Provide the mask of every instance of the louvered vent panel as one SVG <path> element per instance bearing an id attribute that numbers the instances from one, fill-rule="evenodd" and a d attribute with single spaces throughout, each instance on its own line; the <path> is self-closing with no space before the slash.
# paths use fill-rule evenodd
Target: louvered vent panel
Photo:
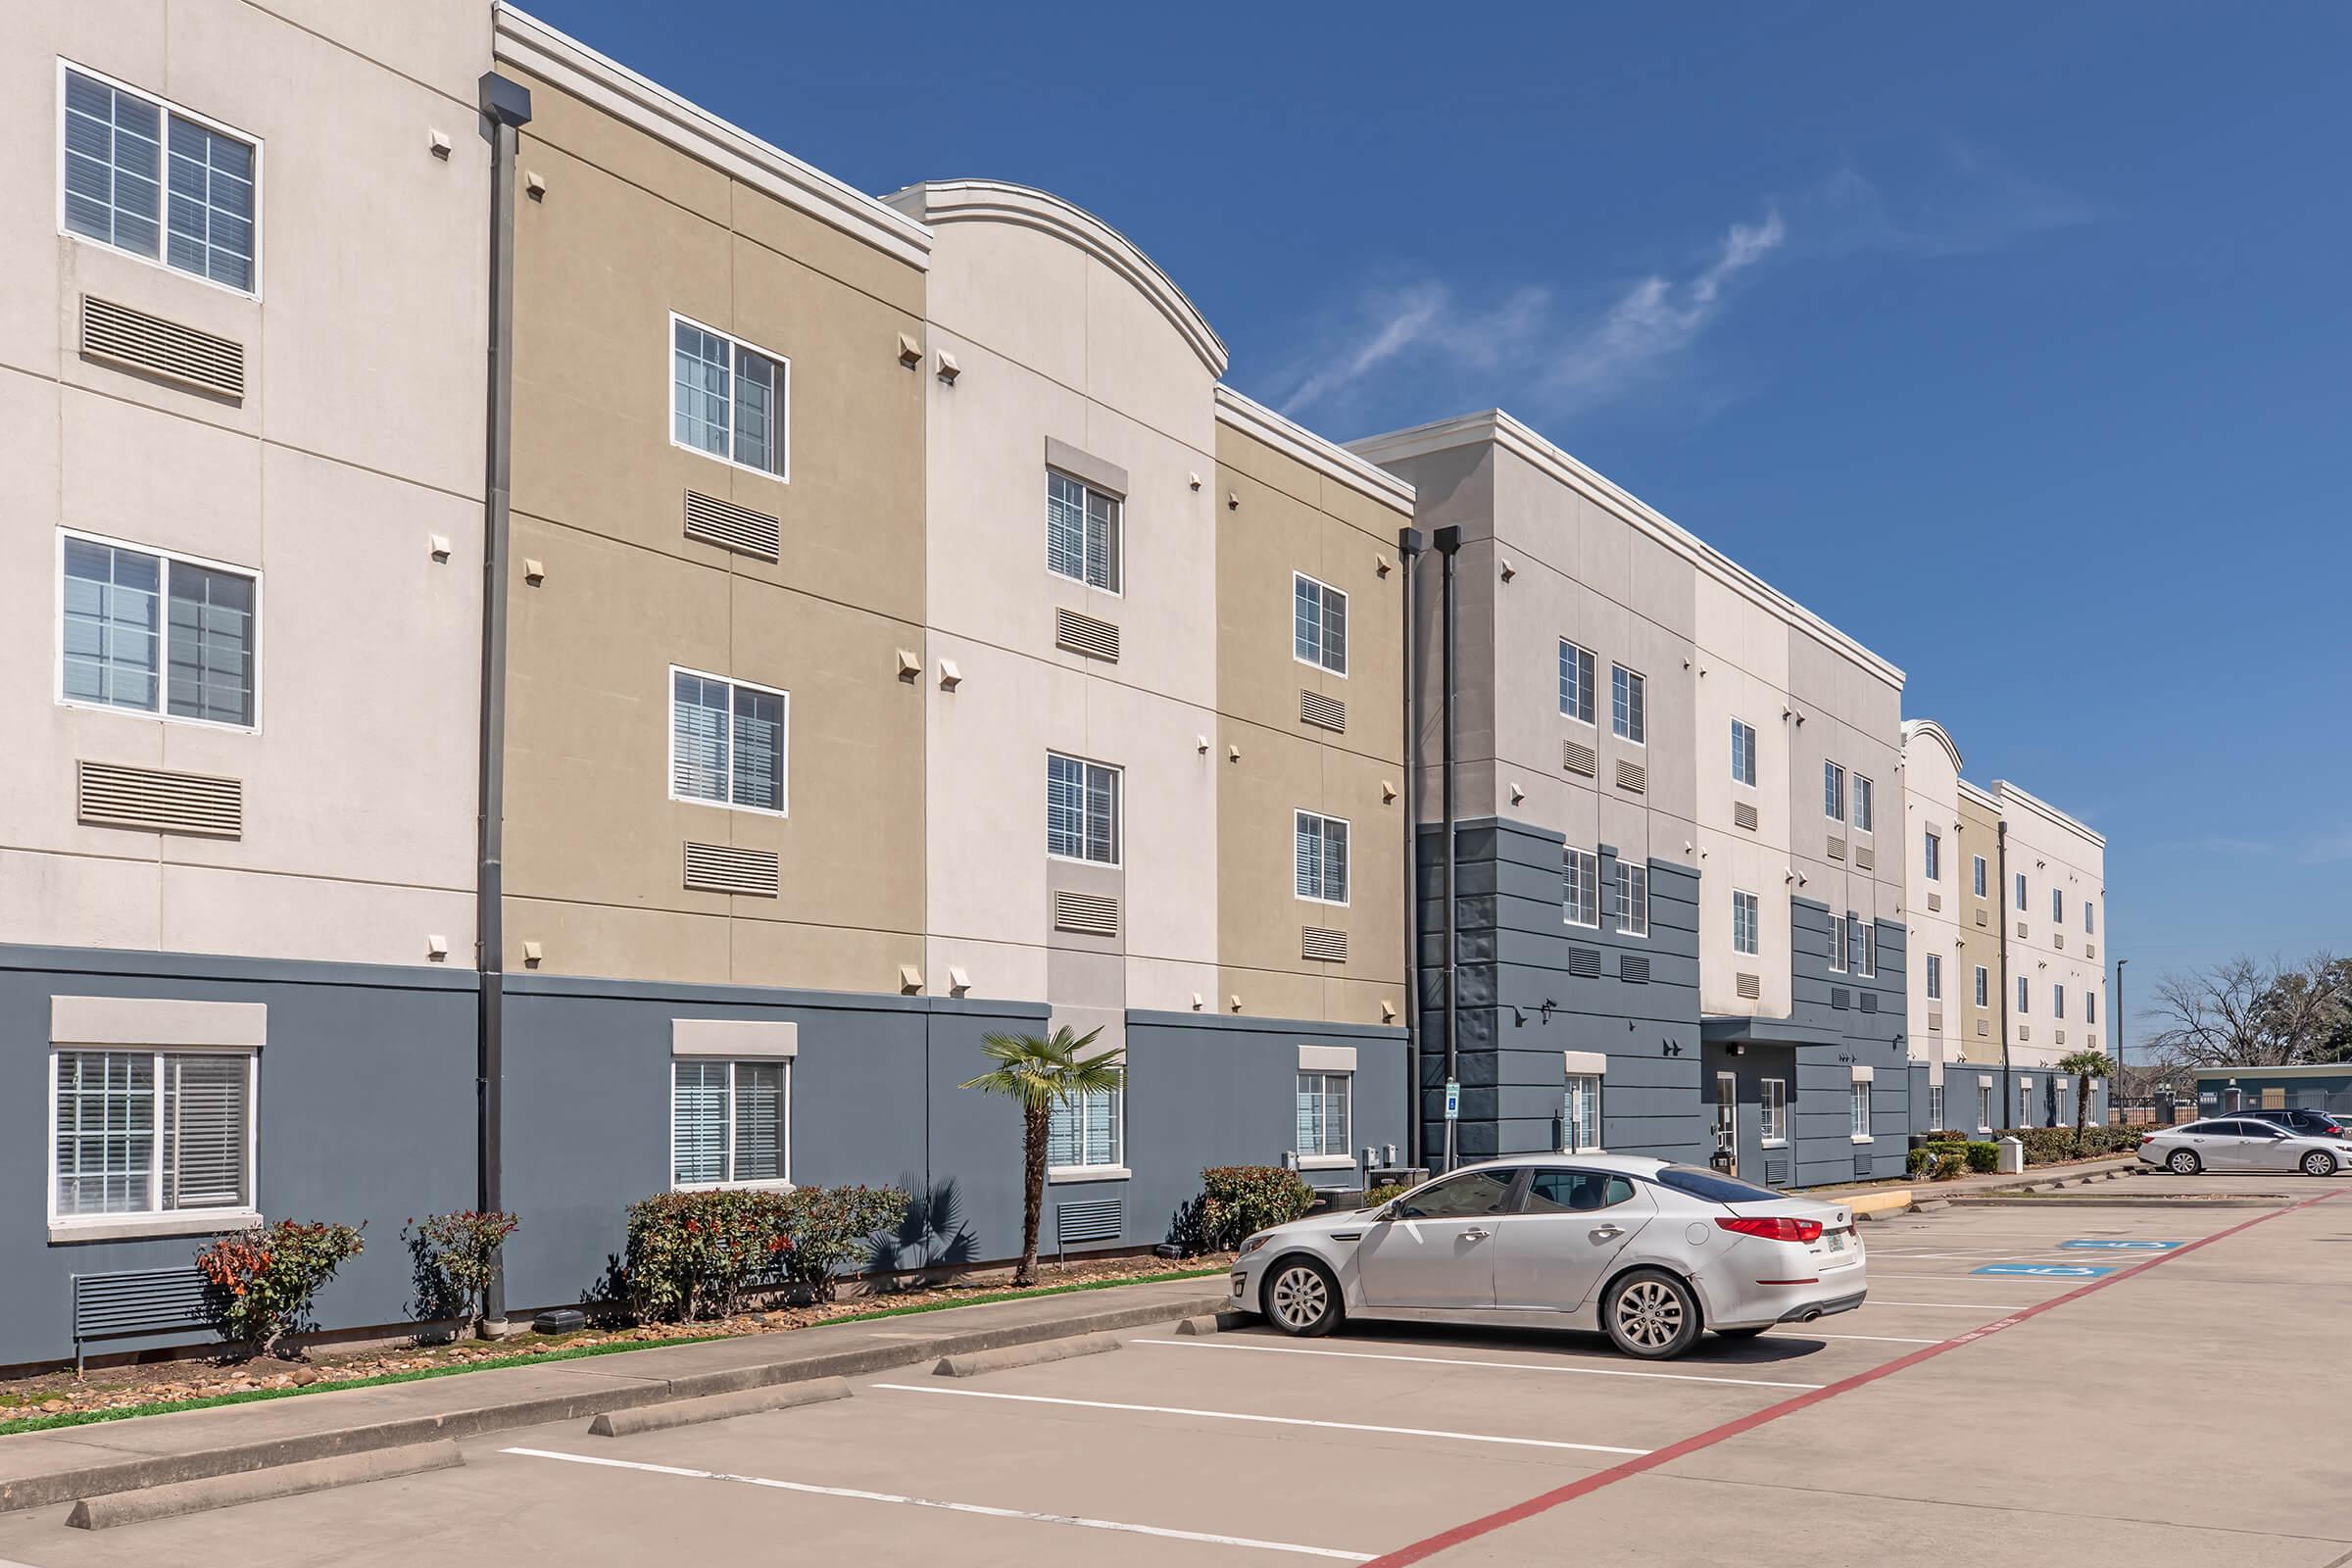
<path id="1" fill-rule="evenodd" d="M 2094 943 L 2085 943 L 2083 955 L 2086 959 L 2095 959 L 2097 951 Z"/>
<path id="2" fill-rule="evenodd" d="M 1879 1011 L 1880 998 L 1876 992 L 1864 991 L 1859 994 L 1859 1007 L 1863 1013 L 1875 1013 Z"/>
<path id="3" fill-rule="evenodd" d="M 779 858 L 777 853 L 689 842 L 684 845 L 684 885 L 687 890 L 775 899 L 779 894 Z"/>
<path id="4" fill-rule="evenodd" d="M 773 515 L 688 489 L 684 496 L 684 533 L 689 537 L 739 553 L 773 561 L 780 559 L 780 519 Z"/>
<path id="5" fill-rule="evenodd" d="M 1056 890 L 1054 895 L 1054 924 L 1055 929 L 1080 934 L 1112 937 L 1118 934 L 1119 902 L 1116 898 Z"/>
<path id="6" fill-rule="evenodd" d="M 1941 1032 L 1944 1027 L 1944 1017 L 1940 1011 L 1931 1011 L 1928 1015 L 1928 1026 L 1931 1031 Z"/>
<path id="7" fill-rule="evenodd" d="M 2028 937 L 2030 928 L 2027 922 L 2019 921 L 2016 927 L 2016 938 L 2023 939 Z"/>
<path id="8" fill-rule="evenodd" d="M 1857 1178 L 1868 1178 L 1873 1174 L 1871 1154 L 1864 1152 L 1857 1152 L 1854 1156 L 1854 1173 Z"/>
<path id="9" fill-rule="evenodd" d="M 205 1322 L 206 1286 L 203 1276 L 191 1267 L 183 1265 L 166 1268 L 73 1275 L 71 1284 L 74 1338 L 78 1340 L 193 1328 Z"/>
<path id="10" fill-rule="evenodd" d="M 1345 962 L 1347 956 L 1347 934 L 1342 931 L 1309 926 L 1301 928 L 1301 955 L 1304 959 L 1335 962 Z"/>
<path id="11" fill-rule="evenodd" d="M 2061 933 L 2055 933 L 2053 937 L 2053 945 L 2056 950 L 2063 951 L 2065 946 L 2065 936 Z"/>
<path id="12" fill-rule="evenodd" d="M 1843 860 L 1846 857 L 1846 843 L 1842 837 L 1832 836 L 1827 839 L 1827 855 L 1830 859 Z"/>
<path id="13" fill-rule="evenodd" d="M 85 824 L 228 838 L 242 837 L 242 780 L 81 760 L 77 762 L 77 819 Z"/>
<path id="14" fill-rule="evenodd" d="M 1875 869 L 1875 850 L 1870 847 L 1857 845 L 1854 851 L 1853 863 L 1859 868 L 1865 870 Z"/>
<path id="15" fill-rule="evenodd" d="M 1346 728 L 1346 704 L 1342 701 L 1301 689 L 1299 696 L 1299 715 L 1302 722 L 1337 732 L 1344 732 Z"/>
<path id="16" fill-rule="evenodd" d="M 1596 755 L 1593 747 L 1572 740 L 1565 740 L 1563 744 L 1563 768 L 1567 771 L 1589 777 L 1596 776 Z"/>
<path id="17" fill-rule="evenodd" d="M 2029 1026 L 2021 1024 L 2017 1027 L 2016 1038 L 2021 1043 L 2029 1043 L 2031 1036 Z"/>
<path id="18" fill-rule="evenodd" d="M 81 297 L 80 351 L 83 356 L 117 364 L 188 386 L 241 401 L 245 393 L 244 348 L 240 343 L 86 294 Z"/>
<path id="19" fill-rule="evenodd" d="M 2054 1031 L 2054 1045 L 2063 1046 L 2066 1042 L 2066 1032 L 2062 1029 L 2058 1029 Z"/>
<path id="20" fill-rule="evenodd" d="M 1733 818 L 1737 827 L 1749 830 L 1756 830 L 1759 826 L 1759 812 L 1755 806 L 1742 802 L 1736 802 L 1733 808 Z"/>
<path id="21" fill-rule="evenodd" d="M 1642 793 L 1646 792 L 1646 768 L 1642 765 L 1619 759 L 1616 764 L 1616 786 L 1630 792 Z"/>
<path id="22" fill-rule="evenodd" d="M 1083 613 L 1057 609 L 1055 612 L 1056 647 L 1091 658 L 1116 662 L 1120 656 L 1120 631 L 1115 624 Z"/>
<path id="23" fill-rule="evenodd" d="M 1975 911 L 1975 922 L 1978 927 L 1988 927 L 1988 916 L 1986 910 L 1980 908 Z"/>
<path id="24" fill-rule="evenodd" d="M 1833 988 L 1831 992 L 1831 1004 L 1834 1009 L 1848 1010 L 1851 1004 L 1851 992 L 1846 988 Z"/>
<path id="25" fill-rule="evenodd" d="M 1123 1232 L 1123 1200 L 1111 1199 L 1078 1202 L 1056 1203 L 1054 1217 L 1056 1244 L 1087 1243 L 1119 1240 Z"/>
<path id="26" fill-rule="evenodd" d="M 1650 981 L 1650 960 L 1646 956 L 1631 955 L 1620 955 L 1620 978 L 1628 982 L 1645 984 Z"/>
<path id="27" fill-rule="evenodd" d="M 1736 974 L 1736 992 L 1740 999 L 1760 999 L 1760 975 L 1742 972 Z"/>
<path id="28" fill-rule="evenodd" d="M 1764 1180 L 1768 1186 L 1784 1186 L 1789 1181 L 1789 1161 L 1786 1155 L 1768 1155 L 1764 1162 Z"/>
<path id="29" fill-rule="evenodd" d="M 1979 1018 L 1976 1022 L 1976 1033 L 1981 1037 L 1988 1037 L 1990 1032 L 1988 1019 Z"/>
<path id="30" fill-rule="evenodd" d="M 1598 950 L 1573 945 L 1568 948 L 1566 956 L 1566 965 L 1569 975 L 1577 977 L 1599 977 L 1601 956 Z"/>
<path id="31" fill-rule="evenodd" d="M 1932 892 L 1928 896 L 1928 906 L 1931 912 L 1939 911 L 1942 907 L 1942 899 L 1940 894 Z"/>

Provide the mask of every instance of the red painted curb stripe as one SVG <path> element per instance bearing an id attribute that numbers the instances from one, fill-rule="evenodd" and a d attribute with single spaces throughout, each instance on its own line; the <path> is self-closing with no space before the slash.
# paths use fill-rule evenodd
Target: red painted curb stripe
<path id="1" fill-rule="evenodd" d="M 1626 1478 L 1644 1473 L 2001 1331 L 2264 1223 L 2342 1195 L 2332 1192 L 2244 1221 L 2034 1305 L 1817 1390 L 1810 1391 L 1558 1488 L 1377 1557 L 1364 1568 L 1404 1568 L 1436 1553 L 1582 1497 Z"/>

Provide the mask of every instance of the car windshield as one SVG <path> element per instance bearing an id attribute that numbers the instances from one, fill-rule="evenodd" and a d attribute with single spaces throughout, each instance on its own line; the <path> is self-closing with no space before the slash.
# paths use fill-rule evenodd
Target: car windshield
<path id="1" fill-rule="evenodd" d="M 1671 1189 L 1705 1200 L 1729 1204 L 1736 1203 L 1784 1200 L 1788 1195 L 1740 1181 L 1704 1168 L 1683 1165 L 1667 1165 L 1657 1171 L 1652 1179 Z"/>

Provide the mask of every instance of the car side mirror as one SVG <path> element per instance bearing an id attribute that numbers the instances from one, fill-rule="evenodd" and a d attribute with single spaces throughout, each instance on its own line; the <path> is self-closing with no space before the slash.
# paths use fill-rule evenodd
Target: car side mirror
<path id="1" fill-rule="evenodd" d="M 1396 1199 L 1384 1205 L 1374 1216 L 1376 1221 L 1392 1221 L 1402 1217 L 1403 1199 Z"/>

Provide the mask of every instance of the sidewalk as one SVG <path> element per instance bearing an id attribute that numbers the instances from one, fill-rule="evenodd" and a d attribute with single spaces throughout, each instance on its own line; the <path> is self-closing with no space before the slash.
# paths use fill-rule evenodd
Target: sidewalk
<path id="1" fill-rule="evenodd" d="M 466 1437 L 662 1402 L 816 1378 L 856 1376 L 964 1352 L 1165 1323 L 1224 1306 L 1226 1279 L 1213 1276 L 948 1308 L 936 1312 L 441 1377 L 0 1437 L 0 1513 L 86 1497 L 423 1442 Z"/>
<path id="2" fill-rule="evenodd" d="M 2121 1178 L 2139 1168 L 2136 1155 L 2125 1154 L 2029 1167 L 2023 1174 L 1981 1174 L 1940 1181 L 1916 1178 L 1903 1182 L 1806 1190 L 1802 1196 L 1820 1200 L 1844 1203 L 1863 1218 L 1894 1213 L 1955 1198 L 2014 1193 Z"/>

